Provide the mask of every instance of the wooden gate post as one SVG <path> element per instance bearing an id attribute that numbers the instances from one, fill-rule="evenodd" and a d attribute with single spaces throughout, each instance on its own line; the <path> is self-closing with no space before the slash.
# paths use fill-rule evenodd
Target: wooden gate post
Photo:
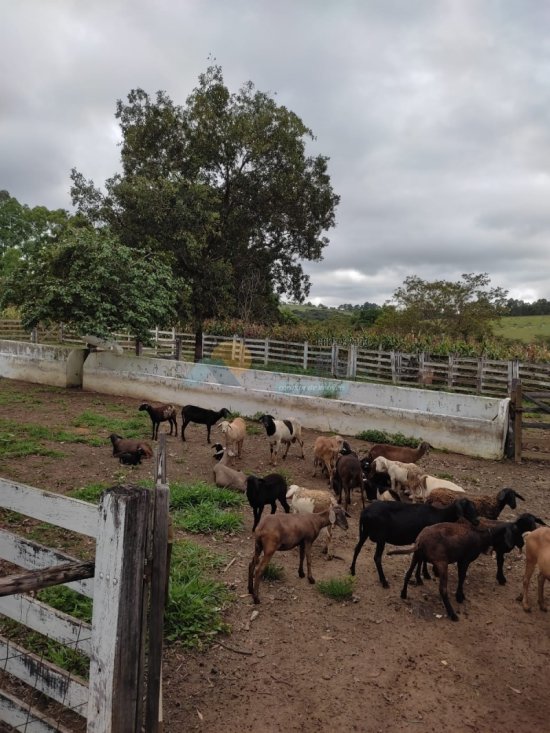
<path id="1" fill-rule="evenodd" d="M 511 385 L 510 402 L 509 433 L 510 431 L 513 441 L 507 441 L 507 458 L 514 458 L 515 463 L 521 463 L 522 449 L 522 385 L 520 380 L 514 378 Z"/>
<path id="2" fill-rule="evenodd" d="M 142 665 L 143 627 L 142 613 L 145 588 L 144 578 L 148 530 L 147 525 L 152 494 L 149 490 L 132 486 L 119 486 L 105 492 L 100 505 L 95 568 L 87 733 L 139 733 L 142 724 L 140 713 L 142 706 L 140 683 L 143 675 Z"/>

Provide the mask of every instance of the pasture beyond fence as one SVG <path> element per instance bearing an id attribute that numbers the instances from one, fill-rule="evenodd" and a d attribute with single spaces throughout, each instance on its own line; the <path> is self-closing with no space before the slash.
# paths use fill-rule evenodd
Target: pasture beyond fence
<path id="1" fill-rule="evenodd" d="M 165 483 L 165 440 L 161 440 L 156 466 L 157 484 L 154 491 L 132 486 L 116 487 L 103 494 L 100 507 L 0 478 L 0 507 L 96 540 L 95 561 L 82 562 L 62 552 L 45 547 L 24 537 L 0 529 L 0 559 L 30 572 L 0 579 L 0 614 L 80 653 L 89 658 L 89 681 L 84 680 L 33 654 L 6 637 L 0 637 L 0 660 L 4 683 L 0 692 L 0 720 L 21 731 L 69 733 L 81 729 L 85 720 L 87 733 L 137 733 L 143 729 L 153 733 L 160 730 L 160 681 L 163 619 L 167 574 L 168 540 L 168 488 Z M 60 583 L 93 600 L 92 625 L 48 606 L 26 593 Z M 37 695 L 47 697 L 56 704 L 45 714 L 34 700 Z M 11 686 L 8 680 L 21 680 Z"/>
<path id="2" fill-rule="evenodd" d="M 513 380 L 520 379 L 526 391 L 550 391 L 550 364 L 524 362 L 517 360 L 502 361 L 484 357 L 442 356 L 424 353 L 408 353 L 365 348 L 358 344 L 341 344 L 336 340 L 329 343 L 292 342 L 269 339 L 258 339 L 202 334 L 203 360 L 238 367 L 250 367 L 275 371 L 289 371 L 339 379 L 370 381 L 406 386 L 416 386 L 499 397 L 510 395 Z M 176 360 L 193 361 L 195 344 L 194 334 L 178 332 L 174 329 L 163 331 L 157 328 L 151 330 L 151 346 L 140 345 L 130 334 L 115 334 L 116 341 L 125 352 Z M 41 343 L 81 344 L 83 340 L 60 325 L 49 329 L 37 328 L 30 334 L 22 329 L 19 320 L 0 320 L 0 338 Z"/>

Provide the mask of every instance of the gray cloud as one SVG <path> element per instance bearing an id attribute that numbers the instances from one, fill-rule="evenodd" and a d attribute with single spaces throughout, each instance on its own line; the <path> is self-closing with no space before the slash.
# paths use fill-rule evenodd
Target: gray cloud
<path id="1" fill-rule="evenodd" d="M 512 296 L 528 299 L 548 297 L 550 162 L 550 88 L 547 83 L 550 48 L 547 41 L 550 7 L 535 0 L 494 3 L 394 0 L 326 2 L 282 0 L 276 3 L 247 0 L 189 0 L 185 3 L 145 0 L 100 0 L 86 4 L 60 0 L 53 4 L 30 0 L 6 5 L 0 27 L 0 80 L 3 92 L 0 113 L 0 186 L 26 204 L 70 208 L 70 168 L 75 167 L 99 186 L 119 168 L 118 131 L 114 115 L 116 101 L 138 85 L 152 94 L 161 88 L 182 105 L 212 56 L 223 68 L 226 81 L 233 91 L 249 79 L 300 115 L 316 136 L 308 150 L 330 156 L 331 181 L 342 199 L 323 262 L 304 265 L 312 280 L 311 300 L 329 303 L 373 301 L 383 303 L 412 272 L 427 279 L 458 279 L 463 272 L 489 272 L 492 284 L 507 288 Z"/>

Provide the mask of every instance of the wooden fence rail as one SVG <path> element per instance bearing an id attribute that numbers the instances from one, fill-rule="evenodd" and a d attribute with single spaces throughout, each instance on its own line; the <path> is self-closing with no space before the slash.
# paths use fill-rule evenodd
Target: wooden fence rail
<path id="1" fill-rule="evenodd" d="M 0 529 L 0 558 L 28 571 L 0 579 L 0 614 L 45 636 L 79 651 L 89 658 L 89 682 L 79 679 L 57 666 L 35 656 L 11 640 L 0 636 L 0 664 L 5 673 L 37 690 L 85 720 L 88 733 L 136 733 L 144 729 L 153 733 L 160 730 L 159 712 L 163 614 L 166 595 L 169 488 L 158 480 L 155 491 L 132 486 L 119 486 L 103 493 L 99 507 L 80 501 L 0 478 L 0 507 L 96 539 L 95 562 L 83 561 Z M 0 690 L 0 721 L 39 733 L 54 731 L 70 733 L 71 718 L 61 716 L 57 721 L 5 690 Z M 66 583 L 76 591 L 94 599 L 91 624 L 56 610 L 26 593 L 49 585 Z M 157 461 L 164 466 L 165 438 L 162 434 Z"/>
<path id="2" fill-rule="evenodd" d="M 203 359 L 233 366 L 291 370 L 328 377 L 379 382 L 408 386 L 418 386 L 501 397 L 509 395 L 513 379 L 521 379 L 524 389 L 532 391 L 550 390 L 550 364 L 495 360 L 484 357 L 442 356 L 425 353 L 408 353 L 365 348 L 359 344 L 340 344 L 337 340 L 325 343 L 290 342 L 267 338 L 259 339 L 203 334 Z M 189 361 L 194 359 L 195 334 L 156 329 L 151 330 L 152 345 L 137 348 L 135 339 L 128 333 L 114 334 L 115 341 L 126 351 L 151 356 Z M 78 337 L 60 326 L 47 332 L 39 329 L 31 334 L 24 332 L 18 321 L 0 320 L 0 338 L 71 343 L 81 342 Z"/>

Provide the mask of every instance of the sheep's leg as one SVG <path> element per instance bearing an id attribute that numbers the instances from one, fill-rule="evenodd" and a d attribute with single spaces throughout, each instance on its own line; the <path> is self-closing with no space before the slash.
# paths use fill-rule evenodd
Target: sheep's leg
<path id="1" fill-rule="evenodd" d="M 496 577 L 498 584 L 502 585 L 506 584 L 506 579 L 504 575 L 503 569 L 504 559 L 504 553 L 499 551 L 498 551 L 496 555 L 497 565 L 497 572 Z"/>
<path id="2" fill-rule="evenodd" d="M 254 523 L 252 529 L 253 532 L 256 528 L 260 520 L 262 513 L 263 513 L 264 505 L 257 507 L 253 507 Z"/>
<path id="3" fill-rule="evenodd" d="M 271 514 L 275 514 L 276 512 L 276 501 L 274 500 L 270 503 L 271 509 Z"/>
<path id="4" fill-rule="evenodd" d="M 447 587 L 448 585 L 448 565 L 444 562 L 437 563 L 437 567 L 439 574 L 439 591 L 448 615 L 452 621 L 458 621 L 458 617 L 453 608 L 449 600 Z"/>
<path id="5" fill-rule="evenodd" d="M 405 575 L 404 582 L 401 592 L 401 598 L 406 600 L 407 596 L 407 590 L 410 579 L 415 569 L 420 562 L 416 552 L 415 552 L 412 557 L 410 565 Z"/>
<path id="6" fill-rule="evenodd" d="M 211 442 L 210 436 L 211 432 L 211 426 L 209 423 L 207 426 L 207 443 L 210 444 Z"/>
<path id="7" fill-rule="evenodd" d="M 289 442 L 287 443 L 286 444 L 286 450 L 283 456 L 283 460 L 285 460 L 289 451 L 291 443 Z"/>
<path id="8" fill-rule="evenodd" d="M 544 601 L 544 592 L 545 576 L 541 570 L 538 577 L 538 604 L 541 611 L 547 612 L 548 608 Z"/>
<path id="9" fill-rule="evenodd" d="M 419 586 L 423 585 L 423 580 L 421 576 L 421 572 L 423 565 L 423 563 L 424 562 L 420 561 L 416 564 L 415 583 L 418 587 Z"/>
<path id="10" fill-rule="evenodd" d="M 297 441 L 299 442 L 301 449 L 301 458 L 304 459 L 305 459 L 304 448 L 304 441 L 302 440 Z"/>
<path id="11" fill-rule="evenodd" d="M 532 574 L 533 574 L 536 563 L 530 557 L 526 558 L 526 563 L 523 584 L 522 605 L 523 609 L 527 612 L 531 611 L 531 609 L 528 598 L 529 586 Z"/>
<path id="12" fill-rule="evenodd" d="M 426 561 L 422 561 L 422 572 L 423 578 L 427 580 L 431 580 L 431 577 L 428 570 L 428 565 Z"/>
<path id="13" fill-rule="evenodd" d="M 381 560 L 385 545 L 385 541 L 378 541 L 376 546 L 376 550 L 374 556 L 374 561 L 378 572 L 379 578 L 381 583 L 384 588 L 389 588 L 389 584 L 384 574 Z"/>
<path id="14" fill-rule="evenodd" d="M 302 540 L 299 544 L 299 567 L 298 574 L 300 578 L 306 577 L 303 569 L 305 550 L 304 541 Z"/>
<path id="15" fill-rule="evenodd" d="M 458 577 L 458 582 L 456 594 L 456 598 L 457 602 L 462 603 L 465 599 L 463 587 L 465 581 L 467 570 L 469 566 L 469 562 L 463 561 L 457 563 Z"/>
<path id="16" fill-rule="evenodd" d="M 332 525 L 327 526 L 329 527 L 322 528 L 321 532 L 325 534 L 325 546 L 322 553 L 327 555 L 326 559 L 330 561 L 333 559 L 332 546 Z"/>
<path id="17" fill-rule="evenodd" d="M 269 551 L 266 552 L 265 547 L 263 556 L 257 565 L 254 576 L 253 594 L 252 592 L 254 603 L 256 604 L 260 603 L 259 594 L 259 585 L 261 580 L 263 576 L 264 571 L 273 555 L 275 550 Z"/>
<path id="18" fill-rule="evenodd" d="M 254 591 L 253 586 L 254 572 L 259 560 L 260 555 L 262 551 L 262 546 L 260 542 L 256 539 L 255 546 L 255 550 L 253 556 L 249 565 L 248 574 L 248 592 L 252 595 Z"/>
<path id="19" fill-rule="evenodd" d="M 352 562 L 350 568 L 350 573 L 353 577 L 355 574 L 356 560 L 364 544 L 368 537 L 366 533 L 360 535 L 360 538 L 355 548 L 353 557 Z"/>
<path id="20" fill-rule="evenodd" d="M 277 464 L 277 457 L 278 449 L 276 450 L 274 449 L 274 445 L 270 443 L 270 464 L 274 466 L 278 465 Z"/>
<path id="21" fill-rule="evenodd" d="M 188 420 L 184 419 L 182 423 L 181 435 L 181 439 L 182 441 L 186 441 L 185 434 L 185 429 L 189 422 Z"/>
<path id="22" fill-rule="evenodd" d="M 315 580 L 312 575 L 311 555 L 312 547 L 312 541 L 305 541 L 305 552 L 307 564 L 307 572 L 308 582 L 311 584 L 315 584 Z"/>
<path id="23" fill-rule="evenodd" d="M 290 513 L 290 507 L 287 501 L 285 496 L 284 496 L 279 499 L 279 500 L 285 512 L 286 513 Z"/>

